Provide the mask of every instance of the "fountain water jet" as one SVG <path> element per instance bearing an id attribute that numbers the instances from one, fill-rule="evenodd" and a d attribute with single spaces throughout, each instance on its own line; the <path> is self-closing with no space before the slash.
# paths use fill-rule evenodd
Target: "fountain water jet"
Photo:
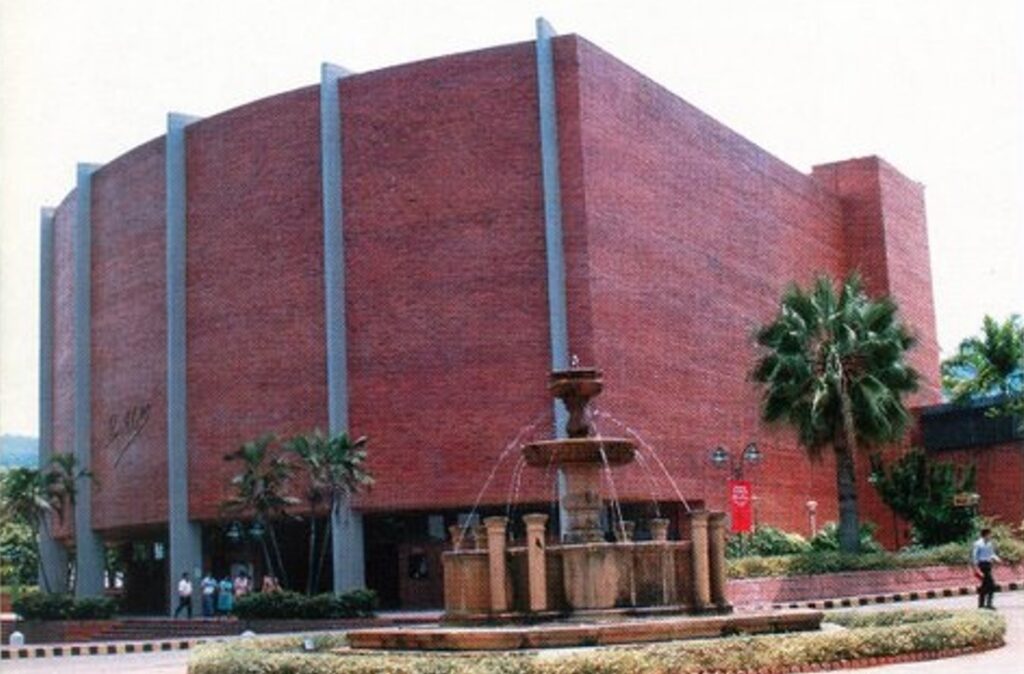
<path id="1" fill-rule="evenodd" d="M 562 469 L 567 486 L 564 504 L 569 519 L 564 542 L 548 545 L 546 513 L 524 514 L 526 534 L 523 546 L 508 546 L 508 517 L 488 517 L 484 521 L 486 536 L 474 550 L 461 549 L 458 530 L 453 531 L 453 550 L 444 555 L 445 627 L 385 628 L 349 631 L 348 638 L 352 648 L 444 650 L 528 648 L 653 641 L 744 632 L 750 633 L 818 629 L 823 614 L 813 611 L 793 611 L 733 616 L 725 594 L 725 513 L 689 510 L 683 529 L 686 540 L 668 540 L 669 520 L 656 517 L 648 522 L 653 541 L 633 541 L 626 523 L 621 522 L 616 542 L 607 542 L 600 524 L 602 471 L 630 463 L 637 456 L 634 439 L 600 437 L 595 434 L 588 404 L 603 388 L 601 373 L 594 369 L 577 367 L 551 373 L 549 388 L 568 408 L 567 438 L 531 442 L 522 447 L 526 465 L 547 470 L 553 466 Z M 556 625 L 515 625 L 557 619 L 569 622 Z"/>

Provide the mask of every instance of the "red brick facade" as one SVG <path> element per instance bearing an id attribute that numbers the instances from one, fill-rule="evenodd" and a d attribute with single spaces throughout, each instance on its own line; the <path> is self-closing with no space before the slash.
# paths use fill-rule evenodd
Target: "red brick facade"
<path id="1" fill-rule="evenodd" d="M 92 513 L 93 527 L 102 530 L 167 522 L 166 319 L 164 141 L 156 138 L 93 174 L 92 241 L 91 257 L 92 271 L 92 472 L 96 481 Z"/>
<path id="2" fill-rule="evenodd" d="M 922 341 L 913 361 L 926 380 L 916 402 L 936 400 L 938 365 L 922 189 L 876 158 L 851 160 L 802 174 L 581 38 L 566 36 L 554 41 L 570 351 L 605 370 L 606 389 L 598 407 L 636 430 L 655 448 L 686 497 L 723 508 L 725 475 L 709 466 L 708 451 L 719 443 L 737 451 L 758 440 L 766 461 L 753 473 L 760 521 L 807 533 L 806 500 L 819 501 L 818 523 L 835 518 L 834 471 L 828 458 L 813 467 L 790 433 L 760 426 L 757 392 L 746 378 L 754 357 L 750 332 L 773 315 L 785 284 L 860 267 L 873 291 L 893 293 Z M 538 434 L 549 434 L 551 406 L 544 384 L 550 358 L 535 56 L 532 42 L 402 65 L 340 81 L 348 364 L 351 431 L 369 436 L 375 487 L 356 504 L 366 511 L 466 508 L 476 497 L 500 452 L 522 426 L 540 417 Z M 232 469 L 221 457 L 239 443 L 271 430 L 285 435 L 327 425 L 318 90 L 314 87 L 288 92 L 194 123 L 187 129 L 187 378 L 190 515 L 203 521 L 215 521 Z M 166 520 L 165 346 L 162 143 L 154 140 L 99 170 L 93 186 L 93 337 L 94 457 L 110 416 L 143 400 L 152 401 L 151 418 L 116 472 L 99 460 L 103 488 L 94 492 L 94 527 L 108 531 Z M 70 198 L 57 210 L 55 428 L 58 448 L 71 447 L 71 273 L 69 245 L 75 202 Z M 634 501 L 652 497 L 670 501 L 675 493 L 657 469 L 650 479 L 635 465 L 616 480 L 619 497 Z M 513 467 L 512 456 L 482 498 L 485 503 L 504 504 Z M 537 475 L 526 475 L 520 496 L 543 503 L 552 491 Z M 614 421 L 601 417 L 602 433 L 622 433 Z"/>

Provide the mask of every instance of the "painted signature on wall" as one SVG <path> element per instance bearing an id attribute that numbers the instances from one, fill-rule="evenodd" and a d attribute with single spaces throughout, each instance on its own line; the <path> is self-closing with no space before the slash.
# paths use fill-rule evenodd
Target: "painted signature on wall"
<path id="1" fill-rule="evenodd" d="M 104 452 L 110 450 L 116 456 L 113 466 L 117 467 L 127 451 L 149 421 L 152 404 L 148 402 L 141 405 L 132 406 L 120 415 L 116 414 L 109 416 L 107 426 L 107 438 L 103 448 Z"/>

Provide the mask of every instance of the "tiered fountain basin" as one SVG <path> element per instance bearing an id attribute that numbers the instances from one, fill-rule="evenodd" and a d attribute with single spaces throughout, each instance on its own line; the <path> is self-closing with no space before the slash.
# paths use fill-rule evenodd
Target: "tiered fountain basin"
<path id="1" fill-rule="evenodd" d="M 421 628 L 389 628 L 349 632 L 352 648 L 443 650 L 477 650 L 555 647 L 642 642 L 727 634 L 818 629 L 823 614 L 810 610 L 734 616 L 726 596 L 725 517 L 721 512 L 691 511 L 680 525 L 680 540 L 668 540 L 669 520 L 656 518 L 647 522 L 650 540 L 633 540 L 633 522 L 613 521 L 610 542 L 600 517 L 607 504 L 602 482 L 611 482 L 613 469 L 634 461 L 637 446 L 630 439 L 597 437 L 588 408 L 589 400 L 602 391 L 601 373 L 595 369 L 577 368 L 552 373 L 548 388 L 569 413 L 564 437 L 533 442 L 521 449 L 527 465 L 538 468 L 557 467 L 565 481 L 561 501 L 565 516 L 564 529 L 557 539 L 547 531 L 547 514 L 524 514 L 525 538 L 510 544 L 506 517 L 490 517 L 470 531 L 452 526 L 452 550 L 443 555 L 445 611 L 444 626 Z"/>

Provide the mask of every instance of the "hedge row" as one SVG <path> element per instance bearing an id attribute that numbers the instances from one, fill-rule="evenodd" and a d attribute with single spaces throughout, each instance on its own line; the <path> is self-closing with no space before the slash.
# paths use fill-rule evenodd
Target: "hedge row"
<path id="1" fill-rule="evenodd" d="M 26 620 L 106 619 L 111 618 L 118 610 L 117 602 L 111 598 L 101 597 L 75 598 L 67 594 L 50 594 L 37 591 L 26 592 L 12 601 L 12 610 Z"/>
<path id="2" fill-rule="evenodd" d="M 970 560 L 970 545 L 952 543 L 927 549 L 903 551 L 895 553 L 881 552 L 862 554 L 847 554 L 831 551 L 814 551 L 791 555 L 745 557 L 727 560 L 728 575 L 732 578 L 774 576 L 809 575 L 847 571 L 908 569 L 930 566 L 967 566 Z M 1007 539 L 996 545 L 1000 556 L 1006 563 L 1017 564 L 1024 558 L 1024 543 L 1016 539 Z"/>
<path id="3" fill-rule="evenodd" d="M 243 619 L 328 619 L 372 616 L 378 604 L 377 594 L 372 590 L 360 589 L 337 595 L 330 593 L 308 596 L 293 592 L 253 593 L 237 599 L 233 609 L 235 615 Z"/>
<path id="4" fill-rule="evenodd" d="M 847 629 L 765 636 L 740 636 L 709 640 L 680 641 L 661 644 L 589 649 L 566 655 L 534 652 L 496 655 L 437 653 L 358 654 L 329 652 L 344 644 L 340 636 L 314 638 L 314 652 L 302 652 L 302 636 L 201 645 L 194 653 L 189 667 L 190 674 L 234 674 L 248 672 L 267 674 L 366 674 L 381 672 L 389 674 L 575 674 L 591 673 L 612 674 L 726 672 L 770 670 L 917 653 L 986 648 L 1002 645 L 1006 626 L 1000 615 L 983 611 L 910 611 L 871 613 L 831 613 L 826 619 Z"/>

